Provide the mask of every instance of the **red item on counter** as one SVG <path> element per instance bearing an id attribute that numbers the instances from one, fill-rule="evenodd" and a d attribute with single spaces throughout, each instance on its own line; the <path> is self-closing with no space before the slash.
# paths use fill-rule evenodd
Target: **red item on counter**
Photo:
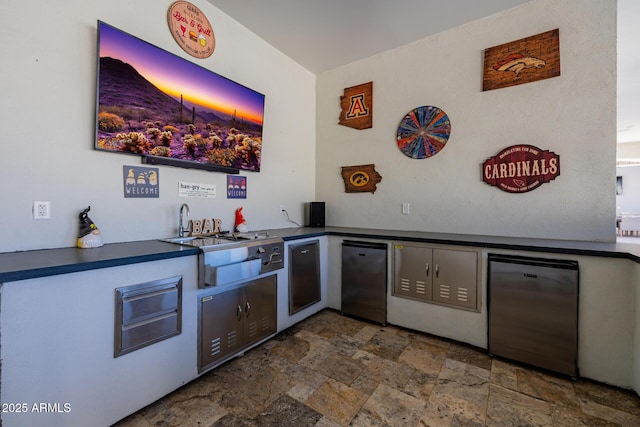
<path id="1" fill-rule="evenodd" d="M 242 213 L 242 207 L 241 207 L 236 210 L 235 215 L 235 231 L 241 231 L 237 228 L 243 224 L 245 228 L 246 226 L 246 221 Z"/>

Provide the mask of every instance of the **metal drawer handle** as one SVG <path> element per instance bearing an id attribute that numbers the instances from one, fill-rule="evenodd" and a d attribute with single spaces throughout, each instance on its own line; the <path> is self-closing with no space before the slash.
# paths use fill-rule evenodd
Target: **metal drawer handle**
<path id="1" fill-rule="evenodd" d="M 426 265 L 426 275 L 428 278 L 430 269 L 430 265 L 428 262 Z"/>
<path id="2" fill-rule="evenodd" d="M 278 253 L 272 253 L 269 257 L 269 262 L 272 263 L 279 263 L 283 261 L 283 260 L 280 254 Z"/>
<path id="3" fill-rule="evenodd" d="M 249 302 L 246 302 L 245 307 L 245 311 L 246 317 L 249 317 L 250 313 L 250 311 L 251 307 Z"/>
<path id="4" fill-rule="evenodd" d="M 242 308 L 239 304 L 237 307 L 236 315 L 239 321 L 242 317 Z"/>
<path id="5" fill-rule="evenodd" d="M 439 275 L 439 266 L 436 262 L 435 269 L 435 273 L 437 279 Z"/>

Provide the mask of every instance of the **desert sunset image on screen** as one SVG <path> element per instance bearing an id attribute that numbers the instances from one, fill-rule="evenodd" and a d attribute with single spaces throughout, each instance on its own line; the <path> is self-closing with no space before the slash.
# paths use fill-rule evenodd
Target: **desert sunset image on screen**
<path id="1" fill-rule="evenodd" d="M 96 149 L 133 154 L 157 156 L 253 171 L 260 171 L 265 96 L 257 92 L 104 23 L 98 21 L 98 53 Z"/>

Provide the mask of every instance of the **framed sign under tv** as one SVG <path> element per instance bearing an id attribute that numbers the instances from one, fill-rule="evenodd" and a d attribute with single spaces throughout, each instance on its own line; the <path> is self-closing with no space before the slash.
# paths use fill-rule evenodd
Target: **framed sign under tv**
<path id="1" fill-rule="evenodd" d="M 243 170 L 260 172 L 265 95 L 264 95 L 153 45 L 103 22 L 98 20 L 98 51 L 96 127 L 95 149 L 143 156 L 143 163 L 168 165 L 233 173 Z"/>

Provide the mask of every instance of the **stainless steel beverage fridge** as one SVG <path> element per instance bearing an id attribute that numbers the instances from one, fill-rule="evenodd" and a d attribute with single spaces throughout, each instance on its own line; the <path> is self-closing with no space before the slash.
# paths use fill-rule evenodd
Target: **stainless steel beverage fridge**
<path id="1" fill-rule="evenodd" d="M 526 257 L 489 254 L 488 287 L 488 349 L 491 354 L 522 362 L 574 377 L 578 376 L 577 358 L 578 346 L 578 303 L 579 277 L 578 262 L 569 260 L 554 260 Z"/>
<path id="2" fill-rule="evenodd" d="M 341 309 L 342 313 L 384 324 L 386 323 L 387 279 L 387 244 L 371 242 L 345 240 L 342 244 L 342 272 Z"/>

